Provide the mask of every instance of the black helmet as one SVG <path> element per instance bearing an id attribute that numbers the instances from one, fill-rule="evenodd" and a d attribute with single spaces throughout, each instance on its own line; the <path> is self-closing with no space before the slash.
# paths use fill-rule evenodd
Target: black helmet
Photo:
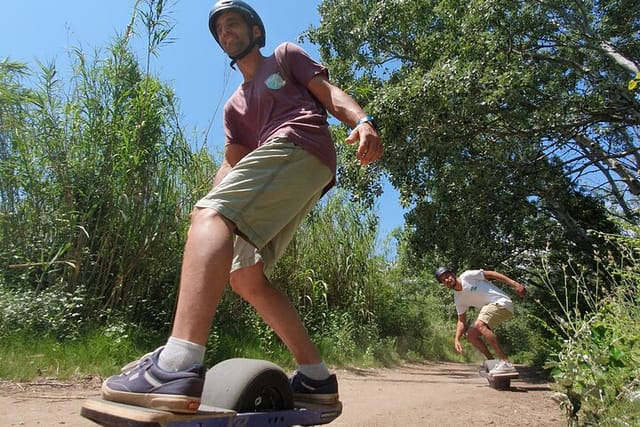
<path id="1" fill-rule="evenodd" d="M 252 7 L 242 0 L 218 0 L 212 8 L 209 14 L 209 28 L 215 40 L 220 44 L 215 27 L 217 17 L 224 11 L 233 10 L 243 13 L 250 27 L 256 25 L 261 29 L 262 36 L 252 43 L 252 48 L 254 43 L 258 44 L 260 48 L 265 46 L 266 38 L 266 34 L 264 25 L 260 17 Z"/>
<path id="2" fill-rule="evenodd" d="M 448 273 L 454 273 L 454 270 L 449 267 L 444 266 L 440 266 L 442 267 L 437 268 L 435 272 L 435 276 L 436 280 L 440 280 L 439 279 L 443 274 Z"/>

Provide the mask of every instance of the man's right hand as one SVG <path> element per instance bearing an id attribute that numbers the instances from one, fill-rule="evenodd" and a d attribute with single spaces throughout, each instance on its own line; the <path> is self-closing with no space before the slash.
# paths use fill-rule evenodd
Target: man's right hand
<path id="1" fill-rule="evenodd" d="M 381 140 L 375 129 L 369 123 L 365 123 L 355 127 L 345 141 L 348 144 L 359 143 L 356 155 L 356 158 L 362 166 L 376 161 L 382 157 L 384 150 Z"/>

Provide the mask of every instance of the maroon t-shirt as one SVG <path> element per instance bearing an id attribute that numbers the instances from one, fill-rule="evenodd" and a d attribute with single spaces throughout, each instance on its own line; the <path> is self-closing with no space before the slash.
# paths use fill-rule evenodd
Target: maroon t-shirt
<path id="1" fill-rule="evenodd" d="M 312 78 L 320 74 L 328 75 L 328 70 L 310 58 L 303 49 L 292 43 L 287 42 L 279 45 L 271 56 L 265 58 L 262 65 L 252 79 L 241 84 L 224 106 L 224 127 L 226 144 L 242 144 L 252 150 L 276 137 L 283 137 L 318 157 L 335 175 L 336 167 L 336 153 L 328 126 L 326 109 L 311 95 L 306 86 Z"/>

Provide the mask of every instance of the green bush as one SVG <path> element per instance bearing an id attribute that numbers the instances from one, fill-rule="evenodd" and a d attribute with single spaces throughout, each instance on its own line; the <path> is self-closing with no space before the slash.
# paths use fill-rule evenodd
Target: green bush
<path id="1" fill-rule="evenodd" d="M 5 338 L 16 335 L 42 337 L 62 341 L 76 340 L 85 332 L 82 328 L 86 314 L 84 288 L 78 288 L 72 294 L 59 287 L 52 287 L 39 292 L 30 289 L 22 290 L 13 290 L 0 283 L 0 338 Z"/>
<path id="2" fill-rule="evenodd" d="M 605 258 L 604 270 L 618 283 L 611 291 L 600 291 L 597 283 L 586 283 L 581 275 L 572 277 L 565 283 L 572 284 L 589 303 L 589 311 L 581 311 L 567 304 L 567 300 L 559 298 L 558 302 L 563 308 L 564 316 L 556 315 L 558 335 L 556 339 L 561 345 L 547 365 L 555 382 L 553 387 L 558 393 L 560 405 L 565 409 L 569 423 L 576 426 L 591 425 L 636 425 L 640 420 L 638 409 L 638 394 L 640 390 L 640 302 L 639 294 L 640 268 L 636 261 L 640 242 L 635 238 L 619 236 L 608 236 L 620 247 L 621 259 Z"/>
<path id="3" fill-rule="evenodd" d="M 106 51 L 97 51 L 95 58 L 88 58 L 81 49 L 72 49 L 73 76 L 61 79 L 55 64 L 43 64 L 38 75 L 32 77 L 25 67 L 7 60 L 0 62 L 0 238 L 0 278 L 10 289 L 25 293 L 24 299 L 49 298 L 46 292 L 83 297 L 83 313 L 98 322 L 104 310 L 117 311 L 133 323 L 144 322 L 153 328 L 172 315 L 180 267 L 180 254 L 184 245 L 189 212 L 196 197 L 205 193 L 209 187 L 215 167 L 210 155 L 204 150 L 193 150 L 180 125 L 176 99 L 172 89 L 149 73 L 149 64 L 142 64 L 129 45 L 131 33 L 115 39 Z M 159 7 L 141 13 L 133 12 L 153 42 L 149 49 L 156 49 L 167 34 L 168 23 L 154 13 L 162 13 L 162 2 L 152 2 Z M 150 2 L 139 2 L 136 7 L 152 6 Z"/>

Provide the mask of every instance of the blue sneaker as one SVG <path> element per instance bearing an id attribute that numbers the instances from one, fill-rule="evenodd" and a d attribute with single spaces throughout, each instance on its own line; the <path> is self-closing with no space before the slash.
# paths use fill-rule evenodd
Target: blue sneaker
<path id="1" fill-rule="evenodd" d="M 310 378 L 299 372 L 295 372 L 290 379 L 290 383 L 292 388 L 294 401 L 297 406 L 305 406 L 305 404 L 334 405 L 339 403 L 338 384 L 335 374 L 330 375 L 326 380 L 315 380 Z"/>
<path id="2" fill-rule="evenodd" d="M 158 356 L 164 347 L 160 348 L 125 366 L 122 370 L 122 374 L 111 376 L 102 383 L 102 398 L 106 400 L 135 405 L 153 409 L 164 410 L 179 413 L 196 413 L 199 407 L 204 383 L 205 371 L 202 365 L 197 364 L 187 371 L 171 372 L 165 371 L 157 366 Z"/>

